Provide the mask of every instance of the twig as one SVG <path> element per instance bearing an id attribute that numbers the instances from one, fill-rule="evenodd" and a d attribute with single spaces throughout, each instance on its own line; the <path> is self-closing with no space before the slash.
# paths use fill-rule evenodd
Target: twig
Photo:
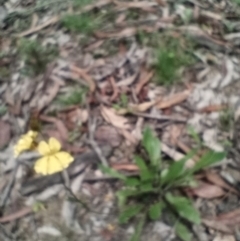
<path id="1" fill-rule="evenodd" d="M 0 237 L 2 241 L 13 241 L 17 240 L 12 236 L 12 234 L 8 232 L 2 224 L 0 224 Z"/>
<path id="2" fill-rule="evenodd" d="M 88 142 L 92 147 L 95 152 L 100 160 L 103 166 L 109 166 L 107 161 L 98 145 L 94 139 L 94 135 L 96 128 L 97 123 L 96 118 L 93 118 L 92 122 L 90 117 L 89 116 L 88 124 L 89 134 L 89 138 Z M 90 108 L 88 103 L 87 102 L 87 108 L 90 115 Z"/>
<path id="3" fill-rule="evenodd" d="M 18 171 L 19 164 L 17 161 L 13 171 L 10 181 L 9 180 L 8 184 L 4 190 L 2 196 L 1 194 L 0 204 L 0 208 L 3 208 L 6 204 L 7 201 L 9 197 L 15 182 L 16 176 L 17 171 Z"/>
<path id="4" fill-rule="evenodd" d="M 169 120 L 177 122 L 185 122 L 183 123 L 187 122 L 187 119 L 186 118 L 182 118 L 173 116 L 161 115 L 154 115 L 145 113 L 133 112 L 132 113 L 132 114 L 138 116 L 142 117 L 147 118 L 155 119 L 163 121 L 169 121 Z"/>

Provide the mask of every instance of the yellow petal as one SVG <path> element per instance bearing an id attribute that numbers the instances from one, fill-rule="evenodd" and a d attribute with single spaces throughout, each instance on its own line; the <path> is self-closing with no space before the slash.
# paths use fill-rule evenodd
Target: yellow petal
<path id="1" fill-rule="evenodd" d="M 21 138 L 14 147 L 14 153 L 15 157 L 16 157 L 21 153 L 24 151 L 31 149 L 33 142 L 32 138 L 29 137 L 25 135 L 22 137 Z"/>
<path id="2" fill-rule="evenodd" d="M 37 137 L 38 133 L 38 132 L 30 130 L 31 131 L 27 131 L 29 132 L 25 135 L 28 136 L 34 139 Z"/>
<path id="3" fill-rule="evenodd" d="M 46 156 L 44 157 L 43 157 L 39 159 L 35 162 L 34 169 L 36 173 L 44 175 L 48 175 L 49 165 L 50 161 L 50 157 Z"/>
<path id="4" fill-rule="evenodd" d="M 52 154 L 59 152 L 61 148 L 61 145 L 59 141 L 55 138 L 51 137 L 49 140 L 49 146 Z"/>
<path id="5" fill-rule="evenodd" d="M 59 164 L 63 167 L 63 169 L 68 167 L 70 163 L 74 161 L 74 159 L 69 153 L 65 152 L 59 152 L 57 153 L 53 156 L 57 158 L 55 159 L 57 159 Z"/>
<path id="6" fill-rule="evenodd" d="M 49 155 L 51 154 L 51 150 L 49 145 L 45 141 L 41 141 L 38 146 L 37 149 L 37 150 L 40 154 L 44 156 Z"/>
<path id="7" fill-rule="evenodd" d="M 34 169 L 36 173 L 44 175 L 50 175 L 61 171 L 68 167 L 69 165 L 74 159 L 69 153 L 65 152 L 59 152 L 59 153 L 40 158 L 41 159 L 37 160 L 34 166 Z"/>

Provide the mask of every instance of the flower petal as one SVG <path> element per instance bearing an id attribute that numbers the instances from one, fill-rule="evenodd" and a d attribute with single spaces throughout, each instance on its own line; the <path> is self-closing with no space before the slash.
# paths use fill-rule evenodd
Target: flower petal
<path id="1" fill-rule="evenodd" d="M 40 154 L 44 156 L 49 155 L 51 154 L 51 150 L 49 145 L 45 141 L 41 141 L 38 146 L 37 149 L 37 150 Z"/>
<path id="2" fill-rule="evenodd" d="M 61 145 L 59 141 L 55 138 L 51 137 L 49 140 L 49 146 L 52 154 L 55 153 L 59 152 L 61 148 Z"/>
<path id="3" fill-rule="evenodd" d="M 44 157 L 43 157 L 39 159 L 35 162 L 34 169 L 36 173 L 44 175 L 48 175 L 49 174 L 48 169 L 49 171 L 50 157 L 46 156 Z"/>
<path id="4" fill-rule="evenodd" d="M 23 136 L 22 136 L 14 147 L 14 156 L 16 157 L 24 151 L 31 149 L 33 143 L 33 139 L 25 135 Z"/>
<path id="5" fill-rule="evenodd" d="M 38 133 L 38 132 L 30 130 L 30 131 L 27 132 L 26 136 L 31 137 L 33 139 L 35 139 L 37 137 Z"/>
<path id="6" fill-rule="evenodd" d="M 56 159 L 57 159 L 59 164 L 60 164 L 63 169 L 62 170 L 68 167 L 70 163 L 74 161 L 73 155 L 72 157 L 69 153 L 65 152 L 59 152 L 54 155 Z"/>

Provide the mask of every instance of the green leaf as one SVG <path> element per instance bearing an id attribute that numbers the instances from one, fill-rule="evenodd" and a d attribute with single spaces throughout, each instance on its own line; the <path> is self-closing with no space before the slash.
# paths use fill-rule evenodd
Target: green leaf
<path id="1" fill-rule="evenodd" d="M 153 186 L 152 183 L 143 183 L 142 185 L 141 183 L 140 190 L 143 194 L 144 193 L 152 192 L 156 190 Z"/>
<path id="2" fill-rule="evenodd" d="M 148 154 L 152 165 L 158 168 L 160 168 L 159 167 L 161 163 L 161 158 L 160 153 L 161 155 L 160 143 L 159 139 L 153 135 L 153 133 L 150 128 L 146 128 L 144 131 L 143 136 L 143 145 L 146 150 Z"/>
<path id="3" fill-rule="evenodd" d="M 140 239 L 141 233 L 146 220 L 146 214 L 144 214 L 140 219 L 135 232 L 132 236 L 129 241 L 139 241 Z"/>
<path id="4" fill-rule="evenodd" d="M 161 185 L 168 184 L 172 181 L 175 180 L 183 174 L 186 169 L 185 168 L 185 164 L 187 160 L 182 160 L 172 163 L 165 173 L 163 172 L 161 179 Z"/>
<path id="5" fill-rule="evenodd" d="M 191 170 L 192 173 L 194 173 L 213 164 L 219 162 L 225 158 L 226 157 L 226 153 L 224 152 L 220 152 L 210 151 L 202 157 L 195 165 Z"/>
<path id="6" fill-rule="evenodd" d="M 200 147 L 202 143 L 200 138 L 199 137 L 199 136 L 195 130 L 194 130 L 193 126 L 188 126 L 187 130 L 188 132 Z"/>
<path id="7" fill-rule="evenodd" d="M 176 211 L 181 217 L 191 222 L 198 224 L 201 222 L 199 212 L 195 209 L 190 200 L 184 197 L 177 196 L 173 196 L 171 193 L 167 193 L 165 197 L 168 202 Z"/>
<path id="8" fill-rule="evenodd" d="M 120 214 L 119 218 L 119 222 L 122 224 L 127 223 L 129 220 L 130 219 L 140 213 L 144 206 L 143 204 L 135 204 L 133 205 L 128 207 Z"/>
<path id="9" fill-rule="evenodd" d="M 100 166 L 100 168 L 102 171 L 102 172 L 107 174 L 111 176 L 112 177 L 120 179 L 125 181 L 127 178 L 127 177 L 113 169 L 109 167 L 104 166 Z"/>
<path id="10" fill-rule="evenodd" d="M 135 187 L 139 185 L 140 184 L 140 180 L 137 178 L 128 177 L 124 182 L 126 186 L 133 187 Z"/>
<path id="11" fill-rule="evenodd" d="M 161 215 L 162 211 L 162 210 L 164 207 L 165 206 L 163 202 L 160 202 L 156 203 L 150 206 L 149 211 L 149 215 L 150 219 L 155 220 L 159 219 Z"/>
<path id="12" fill-rule="evenodd" d="M 190 231 L 183 223 L 179 222 L 178 222 L 175 227 L 175 231 L 178 237 L 179 237 L 184 241 L 191 241 L 192 239 L 192 235 Z"/>
<path id="13" fill-rule="evenodd" d="M 135 161 L 137 166 L 139 167 L 140 171 L 140 175 L 141 179 L 145 181 L 146 180 L 150 180 L 154 178 L 154 176 L 151 172 L 147 166 L 145 162 L 141 157 L 137 156 L 135 156 Z"/>

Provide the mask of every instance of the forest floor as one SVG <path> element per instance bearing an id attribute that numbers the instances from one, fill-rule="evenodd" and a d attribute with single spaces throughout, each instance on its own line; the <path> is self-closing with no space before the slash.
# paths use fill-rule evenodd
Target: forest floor
<path id="1" fill-rule="evenodd" d="M 140 240 L 155 241 L 164 240 L 235 241 L 240 240 L 239 206 L 240 202 L 240 140 L 240 67 L 240 0 L 148 0 L 144 1 L 98 0 L 0 0 L 0 240 L 7 241 L 17 240 L 28 241 L 80 241 L 135 241 Z M 73 156 L 73 162 L 63 171 L 46 175 L 36 174 L 35 164 L 39 156 L 35 149 L 14 156 L 14 146 L 30 130 L 39 132 L 37 142 L 53 137 L 59 141 L 63 150 Z M 187 155 L 186 160 L 180 161 L 183 165 L 172 165 Z"/>

